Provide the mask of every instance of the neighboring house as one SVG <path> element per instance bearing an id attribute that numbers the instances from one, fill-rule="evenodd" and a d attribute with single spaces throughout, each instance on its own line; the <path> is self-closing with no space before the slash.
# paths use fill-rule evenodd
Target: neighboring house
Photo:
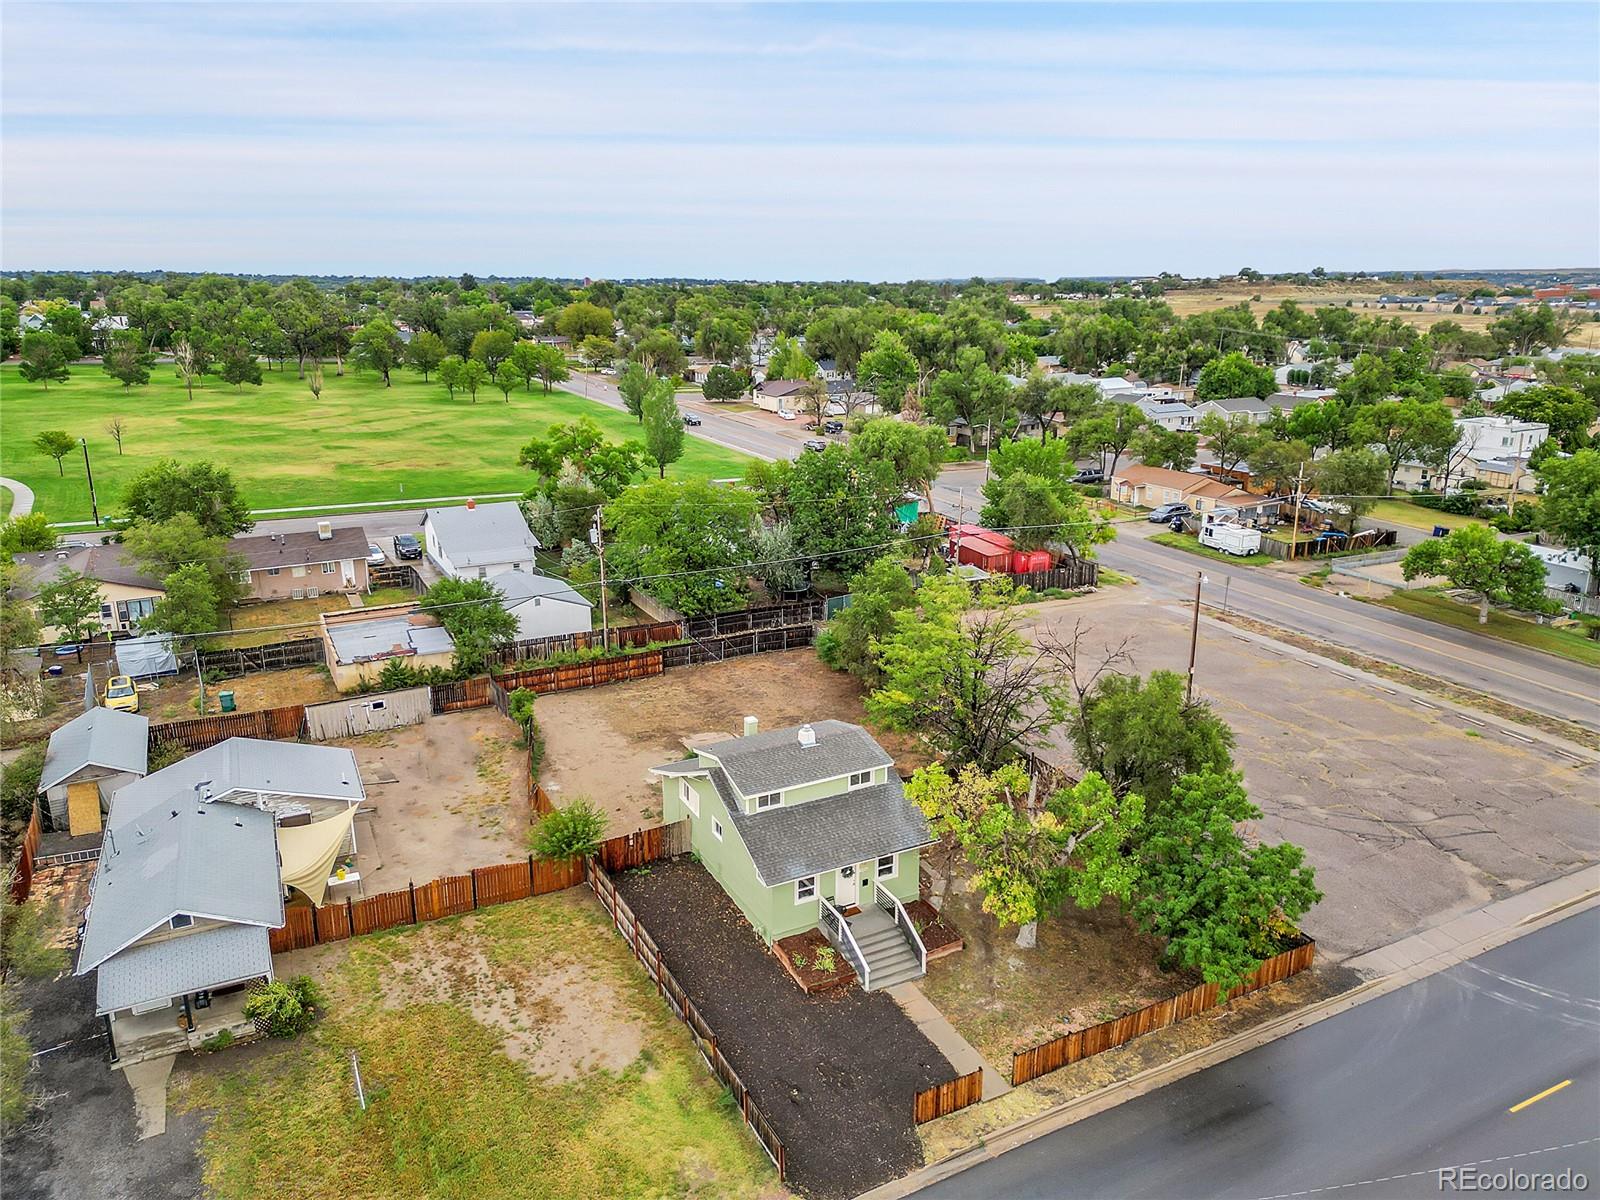
<path id="1" fill-rule="evenodd" d="M 93 879 L 75 974 L 96 973 L 96 1013 L 104 1018 L 113 1056 L 120 1066 L 195 1046 L 225 1029 L 237 1037 L 253 1032 L 241 1011 L 246 988 L 274 977 L 268 930 L 285 923 L 275 824 L 270 813 L 240 806 L 217 807 L 190 794 L 168 793 L 146 821 L 108 832 Z"/>
<path id="2" fill-rule="evenodd" d="M 448 671 L 453 666 L 455 647 L 450 635 L 432 616 L 422 613 L 415 603 L 320 614 L 325 654 L 332 680 L 339 691 L 348 691 L 364 681 L 376 680 L 388 659 L 402 658 L 408 666 L 419 669 L 437 666 Z"/>
<path id="3" fill-rule="evenodd" d="M 1193 429 L 1198 419 L 1197 411 L 1188 404 L 1174 400 L 1163 400 L 1150 397 L 1143 397 L 1135 403 L 1151 424 L 1166 430 L 1188 431 Z"/>
<path id="4" fill-rule="evenodd" d="M 1537 492 L 1538 478 L 1527 467 L 1528 456 L 1549 437 L 1546 423 L 1521 421 L 1506 417 L 1457 418 L 1458 440 L 1451 454 L 1448 482 L 1452 488 L 1469 480 L 1477 480 L 1492 488 L 1506 489 L 1514 486 L 1520 491 Z M 1396 469 L 1395 480 L 1398 485 L 1413 490 L 1436 490 L 1446 484 L 1445 473 L 1415 460 L 1401 463 Z"/>
<path id="5" fill-rule="evenodd" d="M 799 393 L 806 387 L 807 381 L 791 380 L 766 380 L 756 387 L 752 394 L 753 403 L 764 411 L 775 412 L 782 410 L 795 411 L 800 401 Z"/>
<path id="6" fill-rule="evenodd" d="M 1259 519 L 1277 511 L 1281 506 L 1281 499 L 1258 496 L 1212 476 L 1138 464 L 1134 464 L 1120 469 L 1111 477 L 1111 496 L 1121 502 L 1148 508 L 1155 508 L 1168 503 L 1186 503 L 1197 513 L 1220 513 L 1225 511 L 1244 519 Z"/>
<path id="7" fill-rule="evenodd" d="M 367 590 L 369 540 L 362 526 L 333 527 L 327 522 L 320 522 L 316 531 L 235 537 L 228 544 L 228 552 L 244 559 L 248 568 L 240 573 L 239 580 L 247 589 L 246 600 L 302 599 L 330 592 L 353 593 Z"/>
<path id="8" fill-rule="evenodd" d="M 1569 595 L 1591 595 L 1594 586 L 1590 559 L 1579 550 L 1565 547 L 1537 545 L 1529 543 L 1527 548 L 1544 563 L 1547 589 Z"/>
<path id="9" fill-rule="evenodd" d="M 1456 425 L 1464 442 L 1470 442 L 1473 453 L 1481 452 L 1501 457 L 1525 457 L 1550 437 L 1547 423 L 1520 420 L 1501 416 L 1483 416 L 1457 419 Z"/>
<path id="10" fill-rule="evenodd" d="M 1242 413 L 1258 424 L 1265 421 L 1271 414 L 1274 406 L 1271 401 L 1252 396 L 1227 398 L 1205 401 L 1197 404 L 1195 410 L 1197 419 L 1214 412 L 1226 419 Z"/>
<path id="11" fill-rule="evenodd" d="M 692 849 L 767 943 L 820 927 L 873 990 L 923 973 L 920 945 L 908 923 L 896 922 L 902 903 L 918 898 L 920 849 L 935 842 L 921 813 L 905 797 L 891 758 L 862 727 L 833 719 L 761 733 L 754 717 L 745 718 L 745 735 L 703 745 L 692 758 L 651 768 L 663 782 L 665 821 L 689 820 Z"/>
<path id="12" fill-rule="evenodd" d="M 13 560 L 25 569 L 17 598 L 33 599 L 40 589 L 69 569 L 96 582 L 100 593 L 100 625 L 107 634 L 121 634 L 136 630 L 141 622 L 153 612 L 155 605 L 165 594 L 160 582 L 137 567 L 121 543 L 17 554 Z M 57 630 L 47 627 L 41 630 L 41 640 L 47 644 L 61 640 Z"/>
<path id="13" fill-rule="evenodd" d="M 582 596 L 565 580 L 538 573 L 509 572 L 499 576 L 493 581 L 504 597 L 503 607 L 518 619 L 518 640 L 523 640 L 589 632 L 593 625 L 593 602 Z"/>
<path id="14" fill-rule="evenodd" d="M 1294 388 L 1276 392 L 1267 398 L 1267 404 L 1288 414 L 1303 405 L 1322 401 L 1337 394 L 1334 388 Z"/>
<path id="15" fill-rule="evenodd" d="M 519 504 L 512 502 L 484 504 L 468 501 L 464 506 L 426 510 L 423 520 L 424 542 L 428 556 L 446 576 L 458 579 L 491 578 L 509 571 L 535 571 L 535 553 L 542 545 L 528 527 Z"/>
<path id="16" fill-rule="evenodd" d="M 148 759 L 149 721 L 142 715 L 94 706 L 51 733 L 38 791 L 44 798 L 44 812 L 52 829 L 78 835 L 99 832 L 117 790 L 146 776 Z"/>

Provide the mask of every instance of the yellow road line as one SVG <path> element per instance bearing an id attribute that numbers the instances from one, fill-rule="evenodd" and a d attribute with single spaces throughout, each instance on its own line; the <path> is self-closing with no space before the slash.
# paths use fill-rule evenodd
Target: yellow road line
<path id="1" fill-rule="evenodd" d="M 1567 1079 L 1529 1098 L 1510 1108 L 1508 1112 L 1514 1114 L 1569 1086 L 1572 1081 Z"/>

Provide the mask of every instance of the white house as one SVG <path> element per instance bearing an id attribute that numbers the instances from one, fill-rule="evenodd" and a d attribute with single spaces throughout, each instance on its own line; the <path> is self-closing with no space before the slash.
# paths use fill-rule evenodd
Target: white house
<path id="1" fill-rule="evenodd" d="M 1528 549 L 1544 563 L 1547 589 L 1570 594 L 1589 594 L 1591 587 L 1591 564 L 1589 558 L 1574 548 L 1529 544 Z"/>
<path id="2" fill-rule="evenodd" d="M 1483 416 L 1458 419 L 1455 423 L 1460 435 L 1460 443 L 1475 457 L 1524 458 L 1549 438 L 1549 426 L 1541 422 L 1523 421 L 1501 416 Z"/>
<path id="3" fill-rule="evenodd" d="M 1505 417 L 1458 418 L 1455 422 L 1458 438 L 1450 456 L 1448 473 L 1417 461 L 1403 462 L 1397 469 L 1395 479 L 1398 484 L 1409 489 L 1435 490 L 1447 480 L 1452 487 L 1469 480 L 1478 480 L 1492 488 L 1516 488 L 1520 491 L 1532 493 L 1537 489 L 1537 477 L 1526 467 L 1529 454 L 1549 438 L 1548 426 L 1544 423 L 1520 421 Z"/>
<path id="4" fill-rule="evenodd" d="M 542 545 L 529 528 L 517 502 L 505 502 L 480 505 L 470 499 L 465 506 L 427 510 L 422 521 L 426 553 L 444 575 L 458 579 L 484 579 L 515 571 L 531 573 L 535 570 L 535 553 Z"/>
<path id="5" fill-rule="evenodd" d="M 592 627 L 593 603 L 575 590 L 565 580 L 538 573 L 510 572 L 497 577 L 494 582 L 504 596 L 503 607 L 518 619 L 518 639 L 523 640 L 589 632 Z"/>
<path id="6" fill-rule="evenodd" d="M 1188 431 L 1194 428 L 1199 416 L 1195 408 L 1180 401 L 1147 396 L 1138 400 L 1135 404 L 1152 424 L 1166 430 Z"/>

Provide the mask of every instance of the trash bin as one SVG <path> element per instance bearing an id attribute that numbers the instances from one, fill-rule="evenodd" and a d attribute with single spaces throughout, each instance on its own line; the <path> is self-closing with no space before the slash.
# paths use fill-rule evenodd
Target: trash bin
<path id="1" fill-rule="evenodd" d="M 1447 527 L 1439 525 L 1434 525 L 1432 532 L 1432 536 L 1438 538 L 1446 537 L 1450 531 Z"/>
<path id="2" fill-rule="evenodd" d="M 220 691 L 218 697 L 221 711 L 225 713 L 236 711 L 235 693 L 231 691 Z"/>

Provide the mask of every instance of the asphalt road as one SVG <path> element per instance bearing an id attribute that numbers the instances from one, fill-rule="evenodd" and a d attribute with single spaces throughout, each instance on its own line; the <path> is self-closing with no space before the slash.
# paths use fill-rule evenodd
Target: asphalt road
<path id="1" fill-rule="evenodd" d="M 1449 1195 L 1436 1170 L 1475 1164 L 1478 1171 L 1584 1172 L 1590 1188 L 1600 1187 L 1600 910 L 1590 910 L 1462 964 L 1032 1142 L 915 1194 L 928 1200 L 1174 1197 L 1275 1198 L 1330 1194 L 1351 1199 Z M 1529 1188 L 1502 1188 L 1491 1195 L 1530 1195 Z"/>

